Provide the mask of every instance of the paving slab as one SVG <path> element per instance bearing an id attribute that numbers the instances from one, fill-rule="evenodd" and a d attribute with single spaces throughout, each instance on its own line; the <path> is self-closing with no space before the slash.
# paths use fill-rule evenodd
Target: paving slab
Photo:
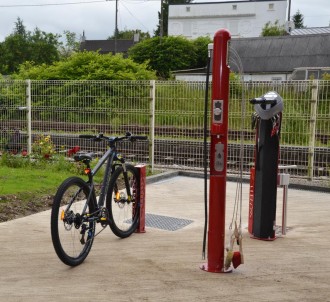
<path id="1" fill-rule="evenodd" d="M 146 211 L 149 216 L 161 220 L 155 222 L 147 219 L 146 233 L 133 235 L 126 239 L 119 239 L 112 234 L 110 229 L 105 230 L 95 239 L 92 250 L 83 264 L 74 268 L 66 266 L 57 258 L 52 245 L 50 234 L 50 210 L 0 224 L 0 301 L 330 301 L 330 242 L 329 238 L 330 222 L 330 194 L 289 189 L 287 226 L 289 227 L 288 234 L 270 242 L 251 239 L 247 231 L 248 195 L 248 184 L 243 185 L 243 218 L 244 235 L 243 244 L 245 263 L 229 274 L 203 272 L 199 267 L 204 261 L 202 257 L 202 242 L 204 222 L 203 179 L 179 176 L 146 185 Z M 227 182 L 227 198 L 226 225 L 228 226 L 232 215 L 237 183 Z M 159 227 L 159 223 L 166 221 L 168 216 L 176 222 L 189 221 L 185 225 L 174 230 Z M 282 189 L 278 189 L 277 222 L 281 224 Z"/>

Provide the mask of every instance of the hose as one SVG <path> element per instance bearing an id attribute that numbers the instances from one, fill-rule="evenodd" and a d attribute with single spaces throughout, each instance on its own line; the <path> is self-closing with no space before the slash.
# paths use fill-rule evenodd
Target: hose
<path id="1" fill-rule="evenodd" d="M 207 148 L 208 126 L 207 122 L 208 112 L 208 104 L 209 82 L 209 76 L 211 57 L 209 52 L 207 64 L 206 79 L 205 97 L 204 108 L 204 137 L 203 152 L 204 174 L 204 197 L 205 219 L 203 239 L 202 259 L 205 259 L 206 246 L 206 242 L 208 218 L 208 207 L 207 203 L 208 201 L 207 196 L 208 198 L 207 183 L 207 172 L 208 168 L 207 155 Z"/>

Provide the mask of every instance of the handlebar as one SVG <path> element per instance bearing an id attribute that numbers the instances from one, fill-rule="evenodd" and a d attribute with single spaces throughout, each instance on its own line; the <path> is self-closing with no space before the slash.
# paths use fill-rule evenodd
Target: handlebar
<path id="1" fill-rule="evenodd" d="M 274 104 L 276 103 L 276 99 L 267 99 L 264 97 L 258 97 L 260 98 L 255 98 L 250 100 L 250 103 L 253 104 Z"/>
<path id="2" fill-rule="evenodd" d="M 124 135 L 126 136 L 116 137 L 110 137 L 106 136 L 102 133 L 100 133 L 97 135 L 79 135 L 79 138 L 88 139 L 90 139 L 94 141 L 101 141 L 103 140 L 111 142 L 115 142 L 123 140 L 128 140 L 134 142 L 132 141 L 141 140 L 146 140 L 149 138 L 146 136 L 133 135 L 129 132 L 128 132 Z"/>

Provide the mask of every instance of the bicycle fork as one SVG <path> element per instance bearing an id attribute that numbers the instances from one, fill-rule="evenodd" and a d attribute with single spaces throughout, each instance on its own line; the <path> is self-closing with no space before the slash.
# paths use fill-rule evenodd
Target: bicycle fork
<path id="1" fill-rule="evenodd" d="M 125 160 L 119 155 L 118 154 L 117 159 L 121 162 L 121 166 L 123 170 L 124 182 L 125 187 L 126 191 L 127 197 L 125 195 L 121 195 L 120 189 L 118 188 L 118 184 L 116 183 L 114 187 L 115 195 L 115 201 L 116 203 L 124 201 L 129 203 L 133 200 L 130 186 L 129 179 L 126 166 Z"/>
<path id="2" fill-rule="evenodd" d="M 122 163 L 122 164 L 124 179 L 127 195 L 127 199 L 129 203 L 130 201 L 131 203 L 132 199 L 130 187 L 128 176 L 128 175 L 125 162 Z"/>

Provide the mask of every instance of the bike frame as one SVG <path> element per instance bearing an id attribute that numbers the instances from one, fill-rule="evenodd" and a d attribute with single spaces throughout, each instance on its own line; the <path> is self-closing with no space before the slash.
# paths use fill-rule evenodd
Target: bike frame
<path id="1" fill-rule="evenodd" d="M 119 157 L 115 146 L 110 141 L 110 148 L 106 152 L 101 158 L 93 169 L 88 174 L 88 183 L 90 187 L 90 192 L 87 200 L 82 212 L 82 215 L 84 215 L 86 211 L 87 207 L 93 193 L 95 196 L 94 182 L 93 178 L 104 164 L 107 160 L 105 174 L 103 178 L 101 190 L 98 202 L 93 198 L 94 205 L 96 210 L 93 214 L 97 213 L 101 210 L 104 205 L 105 201 L 106 193 L 108 190 L 110 179 L 113 172 L 113 163 L 115 160 L 119 160 L 123 168 L 124 179 L 127 192 L 130 199 L 131 197 L 130 187 L 128 182 L 125 161 L 123 158 Z"/>
<path id="2" fill-rule="evenodd" d="M 94 176 L 100 169 L 104 164 L 107 161 L 105 172 L 103 179 L 101 190 L 98 202 L 97 204 L 99 208 L 103 207 L 107 190 L 108 190 L 109 183 L 111 175 L 111 170 L 114 159 L 116 156 L 116 151 L 111 148 L 101 157 L 101 158 L 89 175 L 89 181 L 91 186 L 91 190 L 95 191 L 94 190 L 94 183 L 93 178 Z"/>

